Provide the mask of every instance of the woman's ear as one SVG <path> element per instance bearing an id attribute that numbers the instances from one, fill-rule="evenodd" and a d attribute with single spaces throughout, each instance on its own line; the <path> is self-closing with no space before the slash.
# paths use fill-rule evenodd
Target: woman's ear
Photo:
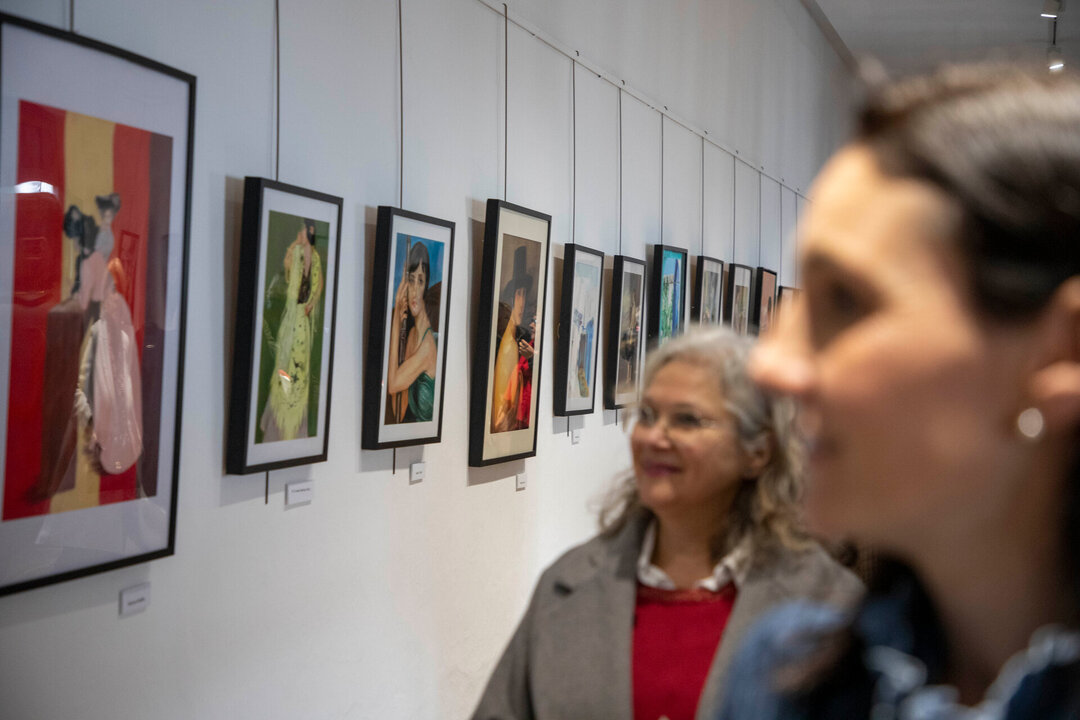
<path id="1" fill-rule="evenodd" d="M 743 444 L 743 470 L 742 474 L 745 479 L 752 479 L 760 476 L 771 459 L 773 451 L 773 437 L 771 433 L 764 431 L 756 436 L 753 441 Z"/>
<path id="2" fill-rule="evenodd" d="M 1048 433 L 1070 433 L 1080 425 L 1080 276 L 1074 276 L 1061 285 L 1048 306 L 1043 329 L 1049 351 L 1046 363 L 1031 374 L 1027 394 L 1034 406 L 1041 410 Z"/>

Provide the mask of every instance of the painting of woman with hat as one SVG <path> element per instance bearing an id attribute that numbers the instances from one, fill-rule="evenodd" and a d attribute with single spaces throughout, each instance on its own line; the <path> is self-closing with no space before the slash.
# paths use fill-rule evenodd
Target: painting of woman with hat
<path id="1" fill-rule="evenodd" d="M 529 272 L 529 267 L 538 263 L 540 251 L 539 243 L 506 235 L 508 245 L 504 251 L 501 276 L 506 278 L 512 248 L 512 274 L 501 288 L 498 326 L 500 339 L 494 362 L 490 432 L 495 433 L 527 428 L 531 417 L 532 359 L 535 354 L 535 328 L 536 290 L 533 273 Z"/>

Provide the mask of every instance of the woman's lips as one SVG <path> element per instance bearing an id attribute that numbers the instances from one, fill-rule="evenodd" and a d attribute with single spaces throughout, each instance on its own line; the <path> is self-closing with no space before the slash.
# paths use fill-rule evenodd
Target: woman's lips
<path id="1" fill-rule="evenodd" d="M 674 464 L 655 461 L 646 461 L 642 463 L 642 471 L 648 476 L 656 477 L 674 474 L 680 472 L 681 468 Z"/>

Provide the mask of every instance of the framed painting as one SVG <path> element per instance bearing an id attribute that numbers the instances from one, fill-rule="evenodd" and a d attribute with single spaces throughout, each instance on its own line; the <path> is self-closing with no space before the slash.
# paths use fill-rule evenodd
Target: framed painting
<path id="1" fill-rule="evenodd" d="M 439 442 L 441 438 L 448 320 L 455 231 L 455 223 L 382 205 L 378 209 L 373 283 L 365 368 L 362 444 L 363 449 L 378 449 Z"/>
<path id="2" fill-rule="evenodd" d="M 624 255 L 615 255 L 613 262 L 608 332 L 605 354 L 605 409 L 617 409 L 635 403 L 639 395 L 643 344 L 642 339 L 644 298 L 646 266 L 643 261 Z"/>
<path id="3" fill-rule="evenodd" d="M 697 273 L 691 305 L 691 320 L 703 325 L 719 324 L 722 318 L 723 282 L 724 263 L 717 259 L 701 255 L 697 261 Z"/>
<path id="4" fill-rule="evenodd" d="M 230 474 L 247 474 L 327 460 L 342 198 L 258 177 L 247 177 L 245 184 L 226 468 Z"/>
<path id="5" fill-rule="evenodd" d="M 55 29 L 0 14 L 0 183 L 6 189 L 0 202 L 0 247 L 7 259 L 0 277 L 0 455 L 3 459 L 0 500 L 0 595 L 6 594 L 170 555 L 174 552 L 184 354 L 188 242 L 191 196 L 195 77 L 134 54 Z"/>
<path id="6" fill-rule="evenodd" d="M 751 318 L 750 323 L 752 332 L 759 335 L 767 331 L 773 322 L 776 308 L 778 281 L 776 272 L 760 266 L 756 270 L 754 276 L 751 307 Z"/>
<path id="7" fill-rule="evenodd" d="M 729 324 L 737 334 L 746 335 L 750 333 L 751 302 L 751 294 L 753 279 L 753 269 L 747 266 L 734 263 L 728 263 L 727 278 L 725 285 L 723 306 L 724 316 L 724 321 Z"/>
<path id="8" fill-rule="evenodd" d="M 650 285 L 649 308 L 647 317 L 648 329 L 648 340 L 651 346 L 655 346 L 684 331 L 688 252 L 686 250 L 669 245 L 657 244 L 654 248 L 653 268 Z"/>
<path id="9" fill-rule="evenodd" d="M 535 455 L 544 316 L 551 219 L 549 215 L 496 199 L 489 199 L 487 203 L 478 322 L 476 328 L 471 390 L 469 466 L 484 466 Z"/>
<path id="10" fill-rule="evenodd" d="M 604 254 L 579 244 L 567 244 L 565 248 L 559 321 L 557 337 L 554 400 L 554 414 L 562 416 L 587 414 L 593 412 L 595 395 L 596 361 L 598 354 L 598 342 Z"/>
<path id="11" fill-rule="evenodd" d="M 778 290 L 777 299 L 777 312 L 779 312 L 781 307 L 789 308 L 794 301 L 801 295 L 802 290 L 791 286 L 785 286 L 781 285 Z"/>

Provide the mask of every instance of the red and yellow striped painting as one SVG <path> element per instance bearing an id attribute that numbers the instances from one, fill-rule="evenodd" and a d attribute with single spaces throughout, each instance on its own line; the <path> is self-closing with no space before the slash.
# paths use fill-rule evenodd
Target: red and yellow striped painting
<path id="1" fill-rule="evenodd" d="M 22 101 L 19 110 L 16 209 L 9 393 L 2 516 L 4 521 L 125 501 L 156 494 L 161 399 L 172 150 L 172 137 L 48 106 Z M 129 461 L 108 466 L 104 424 L 107 417 L 110 427 L 138 427 L 137 439 L 121 444 Z M 131 361 L 117 370 L 115 354 L 104 358 L 106 336 Z M 112 362 L 111 374 L 101 369 Z"/>

